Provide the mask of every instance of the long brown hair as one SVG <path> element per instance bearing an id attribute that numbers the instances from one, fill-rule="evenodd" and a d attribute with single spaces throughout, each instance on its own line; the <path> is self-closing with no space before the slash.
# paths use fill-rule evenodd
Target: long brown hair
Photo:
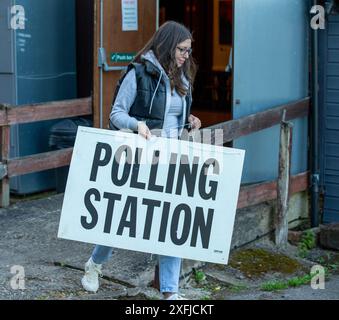
<path id="1" fill-rule="evenodd" d="M 188 39 L 193 40 L 191 32 L 183 25 L 174 21 L 167 21 L 158 29 L 147 43 L 143 49 L 139 51 L 134 60 L 136 62 L 141 62 L 141 56 L 150 50 L 152 50 L 154 54 L 170 78 L 172 91 L 175 88 L 178 93 L 182 96 L 186 95 L 189 89 L 185 85 L 182 80 L 182 72 L 188 80 L 192 91 L 197 68 L 192 55 L 191 54 L 182 67 L 178 69 L 175 57 L 176 48 L 178 44 Z"/>

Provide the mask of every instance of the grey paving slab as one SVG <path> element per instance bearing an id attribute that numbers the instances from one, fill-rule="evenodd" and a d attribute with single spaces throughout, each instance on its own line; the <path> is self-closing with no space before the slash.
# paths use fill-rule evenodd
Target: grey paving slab
<path id="1" fill-rule="evenodd" d="M 6 209 L 0 209 L 0 299 L 11 300 L 26 300 L 30 299 L 43 300 L 91 300 L 132 299 L 161 299 L 160 293 L 149 285 L 153 277 L 155 259 L 151 259 L 151 255 L 133 251 L 116 249 L 112 258 L 103 268 L 104 277 L 100 280 L 101 286 L 99 291 L 95 294 L 86 292 L 82 289 L 80 281 L 83 274 L 83 268 L 93 249 L 93 245 L 74 241 L 70 241 L 57 238 L 58 227 L 63 197 L 62 194 L 48 197 L 38 200 L 17 202 Z M 260 289 L 261 282 L 268 279 L 285 280 L 280 273 L 268 274 L 266 278 L 256 280 L 247 278 L 237 270 L 223 266 L 216 267 L 210 264 L 202 265 L 195 261 L 184 260 L 184 276 L 180 281 L 181 292 L 189 299 L 260 300 L 339 300 L 339 274 L 334 272 L 326 281 L 324 290 L 315 290 L 308 285 L 271 292 L 265 292 Z M 308 268 L 320 257 L 333 256 L 339 270 L 339 253 L 324 251 L 319 247 L 313 254 L 313 261 L 305 261 L 304 265 Z M 192 267 L 203 272 L 206 276 L 206 281 L 197 284 L 194 274 L 187 272 L 192 271 Z M 24 288 L 18 288 L 19 283 L 16 271 L 20 266 L 24 268 Z M 295 246 L 289 253 L 296 254 L 297 250 Z"/>
<path id="2" fill-rule="evenodd" d="M 38 298 L 59 297 L 66 297 L 67 293 L 78 292 L 82 291 L 80 280 L 83 273 L 84 263 L 88 260 L 93 248 L 92 244 L 70 241 L 57 238 L 57 233 L 62 203 L 62 194 L 39 200 L 18 203 L 6 209 L 0 209 L 0 254 L 1 258 L 0 271 L 0 299 Z M 138 287 L 147 287 L 152 279 L 155 260 L 150 260 L 151 254 L 115 249 L 113 257 L 103 268 L 105 279 L 101 279 L 103 293 L 95 296 L 91 295 L 81 294 L 81 298 L 111 298 L 128 295 L 133 288 Z M 14 266 L 24 266 L 26 285 L 26 289 L 23 293 L 18 290 L 11 290 L 10 281 L 13 276 L 10 269 Z M 54 294 L 49 293 L 53 290 Z"/>

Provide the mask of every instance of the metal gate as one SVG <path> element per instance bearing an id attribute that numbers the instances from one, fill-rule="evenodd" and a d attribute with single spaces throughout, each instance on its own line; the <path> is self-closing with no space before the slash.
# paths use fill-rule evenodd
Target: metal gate
<path id="1" fill-rule="evenodd" d="M 320 52 L 319 71 L 320 80 L 319 84 L 320 124 L 320 161 L 321 185 L 323 186 L 324 194 L 323 223 L 327 223 L 339 221 L 339 15 L 329 15 L 326 24 L 326 29 L 321 31 L 319 45 Z"/>

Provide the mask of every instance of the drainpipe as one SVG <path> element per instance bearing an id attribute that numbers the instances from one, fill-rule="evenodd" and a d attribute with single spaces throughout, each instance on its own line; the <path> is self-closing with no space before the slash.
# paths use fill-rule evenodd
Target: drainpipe
<path id="1" fill-rule="evenodd" d="M 318 113 L 319 115 L 318 96 L 318 30 L 312 29 L 312 82 L 311 99 L 312 103 L 311 116 L 311 227 L 319 227 L 319 143 L 318 138 L 319 130 Z M 313 0 L 313 5 L 317 5 L 317 0 Z"/>

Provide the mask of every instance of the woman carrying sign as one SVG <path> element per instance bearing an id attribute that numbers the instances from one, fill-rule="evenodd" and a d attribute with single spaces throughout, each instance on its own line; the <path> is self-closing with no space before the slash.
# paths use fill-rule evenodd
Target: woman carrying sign
<path id="1" fill-rule="evenodd" d="M 196 67 L 192 55 L 192 35 L 186 27 L 174 21 L 168 21 L 160 27 L 143 49 L 139 52 L 118 84 L 110 117 L 110 125 L 112 129 L 129 129 L 138 133 L 147 139 L 151 138 L 151 129 L 161 129 L 161 136 L 171 138 L 178 138 L 184 128 L 199 129 L 201 125 L 201 121 L 190 113 L 192 98 L 192 89 L 196 71 Z M 159 272 L 160 290 L 166 300 L 175 300 L 182 299 L 178 293 L 179 289 L 179 279 L 181 264 L 181 258 L 165 256 L 159 256 Z M 85 265 L 85 274 L 81 281 L 85 290 L 95 292 L 99 289 L 98 277 L 101 273 L 102 264 L 110 258 L 112 253 L 112 248 L 100 245 L 96 245 L 91 257 Z"/>

